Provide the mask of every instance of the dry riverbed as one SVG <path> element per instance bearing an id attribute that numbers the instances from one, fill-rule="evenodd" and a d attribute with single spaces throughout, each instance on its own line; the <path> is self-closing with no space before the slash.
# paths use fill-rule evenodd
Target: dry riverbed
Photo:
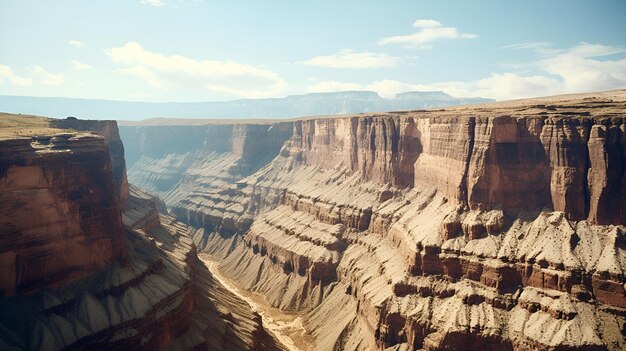
<path id="1" fill-rule="evenodd" d="M 269 305 L 261 295 L 240 289 L 229 279 L 222 274 L 219 268 L 219 263 L 215 261 L 208 255 L 200 253 L 199 258 L 222 285 L 234 294 L 248 303 L 253 311 L 257 312 L 261 317 L 265 328 L 279 340 L 287 350 L 294 351 L 305 351 L 314 349 L 314 345 L 310 336 L 306 335 L 306 330 L 303 325 L 301 317 L 292 313 L 286 313 Z"/>

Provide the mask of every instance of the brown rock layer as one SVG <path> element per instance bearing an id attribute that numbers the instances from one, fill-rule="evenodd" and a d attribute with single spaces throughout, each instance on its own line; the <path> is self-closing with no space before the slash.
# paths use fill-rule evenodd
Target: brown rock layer
<path id="1" fill-rule="evenodd" d="M 395 118 L 390 116 L 381 118 L 369 117 L 355 117 L 343 119 L 321 119 L 296 121 L 294 125 L 294 132 L 284 151 L 289 151 L 290 155 L 307 165 L 328 168 L 333 166 L 340 162 L 352 171 L 359 171 L 364 179 L 385 183 L 389 182 L 399 187 L 413 186 L 414 176 L 414 164 L 421 151 L 421 144 L 419 138 L 419 132 L 413 119 Z"/>
<path id="2" fill-rule="evenodd" d="M 0 339 L 0 349 L 23 350 L 77 350 L 92 349 L 125 350 L 129 349 L 152 350 L 174 349 L 179 350 L 274 350 L 282 348 L 263 327 L 261 319 L 245 302 L 221 286 L 199 259 L 186 226 L 165 213 L 164 202 L 136 188 L 126 189 L 123 153 L 114 123 L 69 120 L 60 122 L 42 118 L 7 115 L 0 122 L 0 155 Z M 110 153 L 109 145 L 119 143 L 116 155 Z M 101 135 L 75 131 L 92 129 Z M 122 199 L 126 205 L 122 213 Z"/>
<path id="3" fill-rule="evenodd" d="M 41 288 L 59 286 L 88 275 L 124 257 L 123 227 L 118 198 L 113 178 L 113 170 L 104 138 L 94 135 L 61 133 L 29 139 L 16 139 L 0 140 L 0 233 L 0 261 L 3 269 L 0 289 L 4 296 L 31 293 Z"/>
<path id="4" fill-rule="evenodd" d="M 191 225 L 193 242 L 222 261 L 222 268 L 243 288 L 260 294 L 273 306 L 302 314 L 307 331 L 320 350 L 423 349 L 624 349 L 625 324 L 626 212 L 624 118 L 626 91 L 618 91 L 594 95 L 561 97 L 431 111 L 400 112 L 294 121 L 289 127 L 294 130 L 281 149 L 267 149 L 261 158 L 273 160 L 246 174 L 223 172 L 239 160 L 231 139 L 222 147 L 230 152 L 203 153 L 204 158 L 189 157 L 194 151 L 164 150 L 159 169 L 181 169 L 168 186 L 161 189 L 177 218 Z M 138 161 L 128 171 L 139 182 L 155 187 L 158 170 Z M 232 134 L 234 138 L 250 138 L 248 134 Z M 144 133 L 128 127 L 130 133 Z"/>
<path id="5" fill-rule="evenodd" d="M 128 183 L 126 175 L 126 164 L 124 156 L 124 147 L 119 132 L 116 121 L 108 121 L 86 120 L 74 119 L 70 117 L 69 118 L 50 121 L 51 125 L 58 128 L 89 132 L 98 134 L 104 137 L 109 150 L 109 154 L 111 161 L 115 186 L 120 198 L 120 203 L 124 205 L 128 198 Z"/>

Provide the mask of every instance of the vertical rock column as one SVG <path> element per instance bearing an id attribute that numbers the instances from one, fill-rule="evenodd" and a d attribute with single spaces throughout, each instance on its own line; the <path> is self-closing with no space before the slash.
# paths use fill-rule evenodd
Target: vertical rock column
<path id="1" fill-rule="evenodd" d="M 603 123 L 594 125 L 591 129 L 588 145 L 590 168 L 588 173 L 589 201 L 589 220 L 599 224 L 621 224 L 626 225 L 626 143 L 625 126 L 622 119 L 616 120 L 607 120 Z"/>
<path id="2" fill-rule="evenodd" d="M 571 220 L 580 220 L 585 219 L 589 208 L 588 190 L 586 181 L 589 156 L 586 143 L 589 135 L 591 121 L 587 119 L 554 117 L 546 119 L 541 135 L 541 139 L 546 153 L 550 159 L 551 167 L 550 190 L 553 210 L 565 212 L 567 218 Z"/>

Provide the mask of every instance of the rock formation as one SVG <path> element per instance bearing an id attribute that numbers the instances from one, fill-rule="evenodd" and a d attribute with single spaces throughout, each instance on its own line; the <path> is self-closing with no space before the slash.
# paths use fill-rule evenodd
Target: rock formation
<path id="1" fill-rule="evenodd" d="M 425 111 L 381 113 L 252 124 L 241 123 L 186 126 L 123 126 L 120 130 L 129 157 L 129 180 L 162 196 L 174 216 L 191 227 L 191 237 L 199 249 L 220 260 L 222 270 L 243 289 L 261 294 L 268 303 L 283 310 L 300 314 L 317 350 L 506 349 L 598 349 L 621 350 L 626 347 L 626 299 L 624 274 L 626 263 L 626 90 L 606 93 L 556 97 Z"/>
<path id="2" fill-rule="evenodd" d="M 116 187 L 113 181 L 113 169 L 110 161 L 107 144 L 101 136 L 82 133 L 58 133 L 51 135 L 39 135 L 32 138 L 6 139 L 0 140 L 2 155 L 0 162 L 0 233 L 0 244 L 2 268 L 0 291 L 6 296 L 33 292 L 44 287 L 55 287 L 88 275 L 114 262 L 126 258 L 123 242 L 123 227 Z"/>
<path id="3" fill-rule="evenodd" d="M 154 350 L 273 350 L 282 348 L 263 327 L 260 316 L 251 310 L 246 303 L 219 284 L 197 257 L 196 248 L 188 234 L 187 226 L 168 215 L 162 202 L 141 190 L 127 185 L 123 150 L 115 121 L 53 120 L 31 116 L 1 115 L 0 121 L 0 350 L 62 350 L 104 349 L 119 350 L 135 349 Z"/>

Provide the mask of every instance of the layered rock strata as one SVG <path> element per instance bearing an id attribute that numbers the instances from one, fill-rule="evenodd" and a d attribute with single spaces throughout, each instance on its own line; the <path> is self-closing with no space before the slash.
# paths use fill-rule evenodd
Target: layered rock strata
<path id="1" fill-rule="evenodd" d="M 292 130 L 281 149 L 264 149 L 256 158 L 273 160 L 246 173 L 224 172 L 224 165 L 237 163 L 231 138 L 223 147 L 231 151 L 189 159 L 194 151 L 165 150 L 159 169 L 177 169 L 180 175 L 159 191 L 169 197 L 168 205 L 177 218 L 191 225 L 193 242 L 222 261 L 222 268 L 240 287 L 262 294 L 270 305 L 303 314 L 308 333 L 315 339 L 317 349 L 556 349 L 623 349 L 625 332 L 626 209 L 626 91 L 616 91 L 599 94 L 568 96 L 429 111 L 402 112 L 300 120 L 279 124 Z M 128 169 L 131 179 L 155 188 L 158 175 L 138 161 Z M 128 127 L 125 133 L 144 135 L 145 131 Z"/>
<path id="2" fill-rule="evenodd" d="M 113 170 L 104 138 L 95 134 L 77 133 L 59 133 L 48 135 L 39 135 L 32 138 L 0 139 L 0 234 L 0 266 L 2 270 L 0 290 L 4 296 L 28 293 L 47 287 L 56 287 L 88 275 L 124 258 L 123 227 L 119 200 L 113 178 Z"/>
<path id="3" fill-rule="evenodd" d="M 85 131 L 97 134 L 103 136 L 108 147 L 116 190 L 119 193 L 120 203 L 124 204 L 128 198 L 128 184 L 126 172 L 126 165 L 124 147 L 119 132 L 116 121 L 81 120 L 71 117 L 63 119 L 50 120 L 51 125 L 57 128 L 81 131 Z"/>
<path id="4" fill-rule="evenodd" d="M 21 350 L 143 349 L 148 350 L 273 350 L 282 348 L 263 327 L 261 319 L 246 303 L 218 283 L 196 255 L 196 248 L 188 234 L 188 227 L 167 214 L 162 201 L 137 188 L 126 189 L 126 180 L 115 177 L 116 166 L 125 179 L 123 155 L 111 155 L 109 145 L 119 143 L 114 122 L 96 122 L 71 120 L 71 129 L 59 129 L 58 121 L 40 118 L 8 115 L 1 121 L 0 158 L 0 206 L 1 212 L 0 249 L 2 260 L 2 295 L 0 299 L 0 349 Z"/>

